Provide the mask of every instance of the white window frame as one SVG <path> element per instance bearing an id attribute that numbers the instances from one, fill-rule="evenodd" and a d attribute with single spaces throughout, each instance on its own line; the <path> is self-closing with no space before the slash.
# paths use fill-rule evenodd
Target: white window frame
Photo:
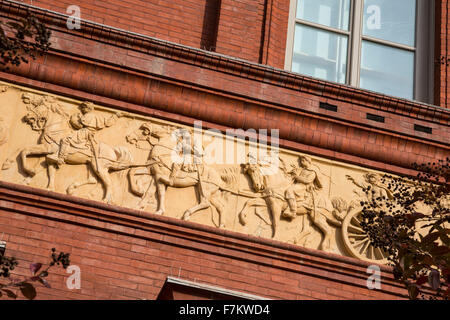
<path id="1" fill-rule="evenodd" d="M 307 21 L 296 18 L 297 4 L 297 0 L 290 0 L 288 30 L 286 47 L 285 66 L 285 70 L 291 70 L 292 66 L 295 26 L 297 24 L 308 26 L 342 35 L 348 36 L 346 84 L 356 87 L 359 87 L 362 44 L 363 39 L 376 43 L 407 50 L 415 53 L 413 100 L 429 103 L 433 103 L 434 96 L 433 92 L 434 76 L 433 78 L 434 55 L 434 0 L 416 0 L 416 14 L 415 47 L 413 47 L 371 37 L 362 35 L 363 21 L 364 0 L 351 0 L 349 27 L 348 31 L 330 27 Z"/>

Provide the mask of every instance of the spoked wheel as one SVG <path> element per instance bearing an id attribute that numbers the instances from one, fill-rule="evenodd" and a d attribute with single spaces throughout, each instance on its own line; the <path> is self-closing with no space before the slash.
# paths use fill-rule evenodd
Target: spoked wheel
<path id="1" fill-rule="evenodd" d="M 376 248 L 370 244 L 369 236 L 365 234 L 361 226 L 362 217 L 361 210 L 351 210 L 345 218 L 342 224 L 342 234 L 345 246 L 348 252 L 353 256 L 362 260 L 379 264 L 386 264 L 388 255 L 385 251 L 380 248 Z"/>

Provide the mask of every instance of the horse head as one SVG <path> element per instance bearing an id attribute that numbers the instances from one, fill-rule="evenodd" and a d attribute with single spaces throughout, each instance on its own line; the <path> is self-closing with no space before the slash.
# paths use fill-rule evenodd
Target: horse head
<path id="1" fill-rule="evenodd" d="M 41 131 L 45 129 L 49 116 L 49 111 L 48 109 L 45 105 L 41 104 L 33 107 L 31 106 L 27 106 L 28 111 L 26 115 L 23 117 L 23 121 L 29 125 L 31 126 L 32 130 L 37 131 Z"/>
<path id="2" fill-rule="evenodd" d="M 261 192 L 265 190 L 266 189 L 265 180 L 260 168 L 257 164 L 246 163 L 241 165 L 243 169 L 244 173 L 248 174 L 252 183 L 253 187 L 253 189 L 257 192 Z"/>
<path id="3" fill-rule="evenodd" d="M 145 138 L 139 131 L 133 131 L 133 132 L 127 135 L 126 136 L 126 141 L 129 143 L 134 145 L 137 144 L 138 141 L 142 141 L 146 139 Z"/>
<path id="4" fill-rule="evenodd" d="M 127 135 L 126 136 L 126 141 L 131 144 L 135 145 L 140 141 L 145 141 L 151 136 L 153 131 L 151 123 L 143 123 L 139 128 L 139 129 L 134 131 Z"/>

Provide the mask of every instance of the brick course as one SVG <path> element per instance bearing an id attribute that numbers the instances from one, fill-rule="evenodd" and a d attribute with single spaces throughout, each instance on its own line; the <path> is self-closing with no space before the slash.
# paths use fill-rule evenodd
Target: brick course
<path id="1" fill-rule="evenodd" d="M 105 30 L 83 21 L 82 30 L 66 30 L 64 18 L 37 12 L 52 30 L 52 48 L 48 54 L 20 67 L 0 74 L 2 80 L 123 110 L 186 124 L 202 119 L 204 127 L 224 131 L 229 128 L 279 128 L 282 147 L 399 174 L 414 174 L 410 163 L 434 161 L 450 155 L 450 118 L 448 90 L 448 0 L 436 0 L 436 35 L 435 103 L 438 107 L 390 97 L 283 71 L 285 53 L 289 0 L 258 0 L 120 1 L 80 1 L 76 4 L 81 7 L 81 18 L 145 35 L 132 35 L 116 30 Z M 82 289 L 70 291 L 64 285 L 68 275 L 61 270 L 55 271 L 50 278 L 53 289 L 39 288 L 39 299 L 155 299 L 168 275 L 277 299 L 405 299 L 405 289 L 393 280 L 389 268 L 383 267 L 382 290 L 369 291 L 365 284 L 367 263 L 353 259 L 168 218 L 11 184 L 0 182 L 0 231 L 5 233 L 8 255 L 15 255 L 20 261 L 19 274 L 28 274 L 27 262 L 46 261 L 51 247 L 71 253 L 72 263 L 80 266 L 82 271 Z M 33 0 L 32 5 L 64 13 L 71 1 Z M 1 1 L 0 14 L 14 20 L 26 12 Z M 365 118 L 367 113 L 383 116 L 386 123 L 376 123 Z M 414 131 L 415 124 L 432 128 L 432 134 Z M 337 106 L 338 112 L 321 109 L 320 102 Z"/>

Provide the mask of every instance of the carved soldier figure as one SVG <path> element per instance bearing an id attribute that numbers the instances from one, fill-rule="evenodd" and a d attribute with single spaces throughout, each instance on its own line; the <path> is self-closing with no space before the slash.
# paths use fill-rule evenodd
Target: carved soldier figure
<path id="1" fill-rule="evenodd" d="M 39 98 L 32 94 L 27 92 L 28 93 L 23 93 L 21 97 L 23 102 L 27 107 L 27 109 L 31 108 L 35 108 L 44 103 L 43 99 L 39 99 Z"/>
<path id="2" fill-rule="evenodd" d="M 299 214 L 304 214 L 314 209 L 314 201 L 313 194 L 318 190 L 322 189 L 322 184 L 319 178 L 317 170 L 312 166 L 312 162 L 310 158 L 306 156 L 300 156 L 299 159 L 300 168 L 294 168 L 290 173 L 294 182 L 285 192 L 285 198 L 288 203 L 289 213 L 287 210 L 283 212 L 283 217 L 292 218 Z"/>
<path id="3" fill-rule="evenodd" d="M 95 132 L 107 127 L 113 126 L 121 115 L 120 111 L 107 118 L 98 114 L 94 113 L 94 105 L 90 102 L 84 102 L 79 106 L 81 113 L 73 114 L 70 118 L 70 123 L 76 131 L 72 134 L 62 139 L 61 140 L 58 156 L 54 155 L 48 156 L 49 159 L 55 161 L 59 165 L 63 164 L 71 148 L 79 152 L 85 153 L 87 156 L 93 153 L 95 157 L 96 151 L 94 145 L 95 138 L 94 136 Z"/>
<path id="4" fill-rule="evenodd" d="M 173 185 L 173 181 L 177 176 L 180 170 L 186 172 L 194 172 L 198 171 L 198 165 L 201 165 L 203 161 L 204 152 L 203 148 L 199 142 L 194 140 L 193 144 L 191 138 L 191 134 L 188 130 L 182 129 L 178 132 L 179 138 L 179 143 L 178 143 L 175 151 L 178 155 L 182 161 L 175 161 L 172 166 L 172 170 L 170 176 L 170 185 Z"/>
<path id="5" fill-rule="evenodd" d="M 365 191 L 366 196 L 368 200 L 372 202 L 374 200 L 378 198 L 393 199 L 393 196 L 390 190 L 380 184 L 379 180 L 379 176 L 375 173 L 365 173 L 364 176 L 365 182 L 357 182 L 352 176 L 346 175 L 347 179 L 349 180 L 358 187 Z"/>
<path id="6" fill-rule="evenodd" d="M 32 94 L 27 93 L 23 93 L 22 96 L 22 100 L 25 105 L 33 104 L 31 103 L 34 101 L 31 95 Z"/>

